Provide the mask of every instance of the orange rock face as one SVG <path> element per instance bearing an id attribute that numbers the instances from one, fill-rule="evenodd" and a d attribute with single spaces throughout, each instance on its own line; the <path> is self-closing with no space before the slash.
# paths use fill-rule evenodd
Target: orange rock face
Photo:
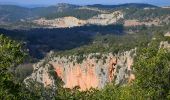
<path id="1" fill-rule="evenodd" d="M 97 75 L 96 77 L 94 70 L 95 72 L 94 68 L 90 68 L 89 65 L 86 69 L 87 71 L 86 73 L 82 73 L 84 72 L 79 68 L 81 67 L 75 66 L 75 68 L 71 69 L 70 70 L 68 73 L 67 77 L 66 78 L 67 84 L 66 82 L 65 87 L 70 88 L 74 88 L 75 86 L 79 86 L 81 90 L 84 90 L 92 88 L 90 87 L 96 88 L 98 85 L 98 80 Z"/>
<path id="2" fill-rule="evenodd" d="M 72 88 L 71 89 L 75 87 L 75 86 L 79 86 L 80 88 L 80 90 L 84 90 L 92 88 L 97 88 L 98 86 L 99 81 L 95 71 L 95 67 L 96 67 L 94 63 L 95 62 L 89 61 L 85 61 L 83 64 L 83 68 L 81 68 L 82 64 L 74 64 L 76 65 L 71 64 L 69 65 L 69 69 L 68 67 L 66 72 L 65 70 L 64 72 L 64 66 L 63 64 L 55 63 L 53 62 L 52 64 L 54 67 L 58 76 L 62 79 L 65 83 L 64 87 L 68 88 Z M 65 74 L 63 73 L 65 72 Z"/>
<path id="3" fill-rule="evenodd" d="M 131 72 L 131 67 L 133 63 L 133 57 L 130 56 L 131 52 L 126 52 L 113 56 L 111 53 L 107 54 L 100 55 L 100 54 L 93 54 L 85 55 L 85 59 L 80 63 L 77 63 L 76 61 L 76 57 L 78 56 L 70 57 L 56 57 L 52 60 L 49 62 L 54 68 L 58 77 L 61 78 L 64 83 L 64 85 L 63 87 L 72 89 L 73 88 L 77 86 L 81 88 L 79 89 L 83 91 L 86 90 L 87 90 L 91 88 L 103 88 L 106 84 L 115 80 L 116 84 L 129 83 L 135 79 L 135 77 Z M 96 55 L 99 56 L 99 55 L 102 57 L 99 59 L 95 58 Z"/>

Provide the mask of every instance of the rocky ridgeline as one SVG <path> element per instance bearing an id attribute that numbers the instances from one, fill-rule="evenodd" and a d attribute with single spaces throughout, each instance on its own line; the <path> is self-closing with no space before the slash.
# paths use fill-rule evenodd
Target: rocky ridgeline
<path id="1" fill-rule="evenodd" d="M 48 60 L 43 60 L 36 64 L 34 64 L 34 70 L 31 76 L 27 77 L 24 81 L 27 86 L 29 86 L 31 82 L 37 82 L 43 84 L 45 88 L 46 87 L 49 86 L 53 88 L 56 88 L 55 80 L 54 77 L 58 77 L 64 82 L 64 86 L 63 87 L 72 89 L 73 88 L 77 86 L 80 87 L 80 90 L 86 90 L 92 88 L 98 88 L 98 89 L 102 88 L 107 84 L 114 81 L 116 85 L 117 84 L 122 85 L 130 82 L 135 79 L 132 68 L 133 63 L 133 59 L 136 53 L 136 49 L 132 49 L 132 50 L 120 53 L 114 55 L 111 53 L 106 54 L 94 53 L 88 55 L 76 56 L 58 56 L 52 57 L 53 53 L 48 57 Z M 54 70 L 56 74 L 50 74 L 51 69 L 53 69 Z"/>
<path id="2" fill-rule="evenodd" d="M 59 18 L 48 20 L 44 18 L 38 19 L 39 20 L 34 20 L 33 23 L 43 26 L 50 28 L 65 28 L 70 27 L 81 26 L 90 24 L 97 25 L 106 25 L 115 24 L 117 21 L 118 20 L 121 18 L 123 18 L 123 13 L 119 11 L 115 11 L 115 12 L 108 14 L 101 14 L 97 16 L 95 16 L 87 20 L 81 20 L 71 16 L 60 18 Z"/>

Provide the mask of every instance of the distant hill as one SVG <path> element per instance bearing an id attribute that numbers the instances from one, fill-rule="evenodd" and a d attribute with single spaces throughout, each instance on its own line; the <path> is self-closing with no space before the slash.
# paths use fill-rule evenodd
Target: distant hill
<path id="1" fill-rule="evenodd" d="M 0 5 L 0 22 L 5 21 L 10 22 L 24 20 L 32 20 L 38 18 L 45 17 L 50 19 L 53 18 L 63 17 L 67 16 L 71 16 L 76 17 L 80 19 L 87 19 L 96 15 L 100 14 L 100 12 L 96 10 L 84 9 L 77 9 L 82 7 L 84 6 L 73 5 L 71 4 L 61 3 L 56 5 L 45 7 L 41 7 L 29 8 L 17 6 L 11 5 Z M 157 8 L 157 6 L 146 4 L 139 4 L 131 3 L 131 4 L 113 5 L 102 5 L 98 4 L 94 5 L 88 5 L 84 7 L 92 8 L 105 9 L 123 8 L 131 8 L 129 7 L 139 8 L 152 7 Z"/>
<path id="2" fill-rule="evenodd" d="M 34 15 L 31 14 L 31 9 L 26 8 L 18 6 L 10 5 L 0 5 L 0 20 L 3 21 L 1 20 L 6 21 L 11 21 L 27 18 L 29 18 Z"/>
<path id="3" fill-rule="evenodd" d="M 144 8 L 148 7 L 152 8 L 150 7 L 154 8 L 158 8 L 158 6 L 153 5 L 149 4 L 135 3 L 126 3 L 128 4 L 114 5 L 107 5 L 97 4 L 91 5 L 87 5 L 88 7 L 92 7 L 101 8 L 108 9 L 121 8 Z"/>
<path id="4" fill-rule="evenodd" d="M 28 20 L 34 19 L 40 17 L 46 16 L 51 14 L 55 14 L 61 12 L 62 12 L 69 10 L 77 8 L 75 7 L 80 7 L 76 5 L 66 4 L 58 4 L 54 6 L 44 7 L 29 8 L 23 7 L 12 5 L 0 5 L 0 21 L 10 21 L 8 22 L 14 21 L 18 21 L 22 19 L 28 19 L 26 20 L 30 19 Z"/>

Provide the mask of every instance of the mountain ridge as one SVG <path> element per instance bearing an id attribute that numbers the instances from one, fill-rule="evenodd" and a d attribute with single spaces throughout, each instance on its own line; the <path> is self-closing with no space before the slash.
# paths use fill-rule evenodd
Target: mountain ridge
<path id="1" fill-rule="evenodd" d="M 145 3 L 147 4 L 143 3 L 125 3 L 125 4 L 111 5 L 104 5 L 100 4 L 88 5 L 86 6 L 92 7 L 96 7 L 107 8 L 111 8 L 124 7 L 130 6 L 131 7 L 138 7 L 142 8 L 147 7 L 159 7 L 151 4 L 149 4 Z"/>
<path id="2" fill-rule="evenodd" d="M 112 7 L 127 6 L 134 6 L 149 7 L 160 7 L 152 4 L 144 3 L 130 3 L 116 4 L 111 5 L 105 4 L 95 4 L 87 5 L 89 4 L 85 5 L 81 5 L 68 3 L 56 3 L 58 4 L 50 5 L 40 5 L 37 7 L 36 6 L 32 8 L 45 7 L 56 6 L 64 5 L 75 6 L 80 7 L 84 6 L 95 7 L 103 7 L 101 6 L 106 7 Z M 33 9 L 27 6 L 24 6 L 19 4 L 15 4 L 14 2 L 14 4 L 2 3 L 0 1 L 0 6 L 5 5 L 13 6 L 17 6 L 31 9 Z"/>
<path id="3" fill-rule="evenodd" d="M 106 12 L 108 13 L 112 12 L 117 9 L 119 10 L 120 9 L 133 8 L 137 8 L 141 9 L 146 8 L 158 8 L 157 6 L 146 4 L 138 4 L 134 3 L 117 5 L 101 5 L 97 4 L 93 5 L 83 5 L 83 6 L 71 4 L 64 3 L 60 3 L 56 5 L 53 5 L 45 7 L 38 7 L 30 8 L 14 5 L 0 5 L 0 22 L 11 22 L 9 23 L 18 22 L 23 22 L 37 19 L 45 17 L 45 18 L 50 19 L 63 17 L 72 16 L 81 19 L 85 20 Z"/>

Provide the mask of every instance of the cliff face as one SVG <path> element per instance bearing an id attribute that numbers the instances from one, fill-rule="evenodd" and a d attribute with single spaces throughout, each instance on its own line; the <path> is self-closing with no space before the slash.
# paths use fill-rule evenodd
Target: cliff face
<path id="1" fill-rule="evenodd" d="M 81 62 L 77 63 L 77 59 L 81 59 L 77 56 L 61 57 L 52 57 L 45 65 L 41 64 L 41 66 L 37 64 L 34 67 L 34 72 L 31 76 L 26 79 L 25 78 L 25 82 L 28 86 L 30 79 L 41 83 L 46 87 L 47 86 L 55 86 L 54 80 L 53 76 L 50 76 L 48 72 L 49 68 L 48 70 L 49 65 L 52 65 L 58 77 L 61 78 L 64 83 L 64 87 L 73 89 L 75 86 L 79 86 L 81 91 L 82 90 L 86 90 L 92 88 L 103 88 L 106 84 L 110 82 L 115 81 L 115 84 L 123 84 L 128 83 L 135 79 L 135 77 L 132 72 L 132 68 L 131 67 L 133 63 L 133 59 L 135 55 L 135 49 L 132 50 L 114 55 L 110 54 L 112 53 L 105 54 L 95 53 L 96 54 L 83 55 L 82 57 L 84 58 Z M 40 75 L 40 71 L 42 72 Z"/>

